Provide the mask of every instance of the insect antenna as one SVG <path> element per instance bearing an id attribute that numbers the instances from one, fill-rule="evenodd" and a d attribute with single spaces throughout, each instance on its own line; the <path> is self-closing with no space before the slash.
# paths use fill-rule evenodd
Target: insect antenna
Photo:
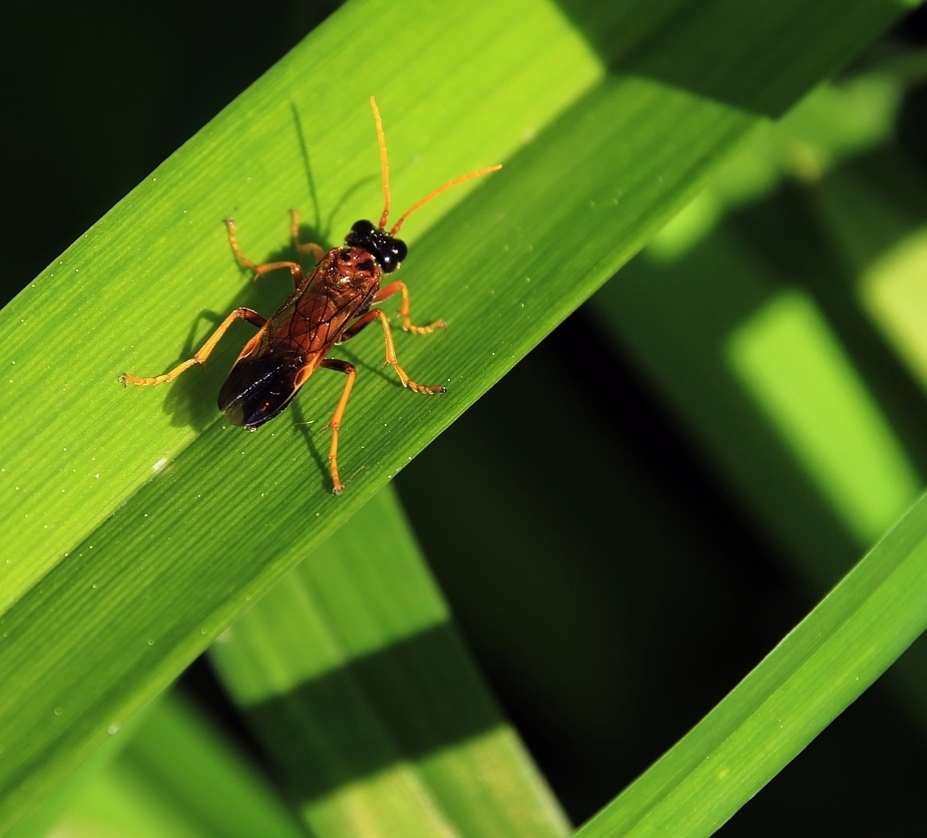
<path id="1" fill-rule="evenodd" d="M 374 116 L 376 126 L 380 156 L 383 192 L 384 198 L 384 209 L 380 217 L 379 228 L 384 229 L 387 223 L 390 206 L 389 166 L 388 162 L 386 142 L 380 113 L 374 96 L 370 96 L 370 102 Z"/>
<path id="2" fill-rule="evenodd" d="M 389 168 L 386 144 L 382 121 L 375 97 L 371 96 L 370 101 L 376 124 L 380 154 L 384 201 L 384 208 L 378 225 L 381 230 L 386 228 L 390 206 Z M 474 178 L 502 169 L 501 163 L 493 166 L 482 168 L 451 180 L 434 190 L 414 204 L 402 215 L 389 231 L 390 236 L 396 235 L 409 215 L 416 211 L 442 193 L 456 186 Z"/>

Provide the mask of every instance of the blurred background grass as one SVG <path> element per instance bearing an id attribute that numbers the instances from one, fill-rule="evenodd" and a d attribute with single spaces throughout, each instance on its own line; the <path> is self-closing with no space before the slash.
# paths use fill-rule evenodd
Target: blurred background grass
<path id="1" fill-rule="evenodd" d="M 923 229 L 927 219 L 927 85 L 915 59 L 927 40 L 927 16 L 921 8 L 872 48 L 830 93 L 820 93 L 767 136 L 757 138 L 702 197 L 589 305 L 569 320 L 401 474 L 396 483 L 408 516 L 483 672 L 568 813 L 576 823 L 588 818 L 696 722 L 783 636 L 921 490 L 926 467 L 922 290 L 927 274 Z M 0 163 L 3 303 L 332 9 L 293 1 L 245 4 L 164 3 L 132 9 L 110 2 L 20 7 L 7 13 L 5 63 L 6 155 Z M 903 678 L 900 687 L 871 689 L 723 829 L 725 835 L 896 833 L 919 826 L 927 717 Z M 200 662 L 185 677 L 181 688 L 236 736 L 246 737 L 206 664 Z M 569 500 L 552 507 L 544 485 L 571 485 Z M 818 440 L 808 416 L 823 417 L 830 434 Z"/>

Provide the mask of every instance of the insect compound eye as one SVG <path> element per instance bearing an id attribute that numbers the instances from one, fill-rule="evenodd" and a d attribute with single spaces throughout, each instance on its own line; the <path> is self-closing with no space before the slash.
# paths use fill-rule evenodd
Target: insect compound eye
<path id="1" fill-rule="evenodd" d="M 382 241 L 377 242 L 378 247 L 375 253 L 376 258 L 380 265 L 383 273 L 390 273 L 399 268 L 401 262 L 407 255 L 407 247 L 404 242 L 391 236 L 384 236 Z"/>
<path id="2" fill-rule="evenodd" d="M 383 254 L 379 258 L 384 273 L 389 273 L 397 269 L 407 255 L 408 251 L 406 244 L 402 241 L 391 237 L 388 247 L 384 248 Z"/>
<path id="3" fill-rule="evenodd" d="M 347 237 L 346 244 L 352 245 L 351 238 L 364 241 L 368 241 L 377 228 L 368 220 L 359 220 L 352 225 L 351 231 Z"/>
<path id="4" fill-rule="evenodd" d="M 345 244 L 349 247 L 361 248 L 375 255 L 377 250 L 382 244 L 382 239 L 385 233 L 377 228 L 368 220 L 360 220 L 355 222 L 345 239 Z"/>

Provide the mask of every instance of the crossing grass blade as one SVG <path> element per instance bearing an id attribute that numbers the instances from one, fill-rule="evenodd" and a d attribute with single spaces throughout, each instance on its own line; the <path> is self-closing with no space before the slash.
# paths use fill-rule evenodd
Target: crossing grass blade
<path id="1" fill-rule="evenodd" d="M 288 798 L 313 834 L 421 835 L 564 836 L 571 830 L 511 728 L 502 719 L 450 622 L 451 616 L 424 564 L 392 489 L 387 486 L 344 527 L 285 578 L 211 647 L 211 659 L 253 730 L 271 756 Z"/>
<path id="2" fill-rule="evenodd" d="M 582 838 L 668 834 L 691 836 L 710 836 L 893 663 L 927 627 L 927 502 L 923 498 L 901 521 L 777 647 L 759 666 L 658 762 L 576 834 Z"/>

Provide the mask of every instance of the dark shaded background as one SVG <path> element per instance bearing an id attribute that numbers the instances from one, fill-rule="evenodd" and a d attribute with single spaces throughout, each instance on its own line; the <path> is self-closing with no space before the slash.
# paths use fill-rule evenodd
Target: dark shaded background
<path id="1" fill-rule="evenodd" d="M 233 0 L 218 5 L 195 0 L 163 0 L 129 7 L 114 0 L 94 0 L 79 4 L 42 0 L 33 4 L 9 3 L 3 14 L 3 46 L 0 61 L 6 83 L 2 92 L 3 141 L 6 151 L 0 164 L 0 251 L 5 265 L 0 283 L 0 303 L 4 304 L 21 288 L 177 148 L 289 50 L 338 5 L 310 0 L 267 0 L 259 4 Z"/>
<path id="2" fill-rule="evenodd" d="M 435 443 L 396 481 L 411 519 L 471 646 L 503 707 L 526 741 L 571 817 L 578 823 L 591 815 L 696 723 L 813 605 L 784 572 L 774 548 L 759 533 L 628 362 L 598 335 L 591 319 L 580 311 Z M 336 5 L 288 0 L 210 4 L 194 0 L 137 5 L 93 0 L 85 4 L 36 3 L 4 12 L 3 100 L 5 153 L 0 160 L 0 248 L 4 257 L 0 301 L 6 302 L 141 179 L 306 34 Z M 862 697 L 723 830 L 723 835 L 900 834 L 920 827 L 922 790 L 927 780 L 922 737 L 878 685 Z M 910 92 L 898 129 L 902 145 L 927 165 L 927 86 Z M 243 737 L 205 665 L 197 664 L 185 678 L 185 685 Z M 565 450 L 552 466 L 536 454 L 550 445 L 550 430 L 574 427 L 579 454 Z M 531 491 L 551 475 L 573 488 L 571 500 L 552 509 Z M 897 42 L 926 43 L 927 17 L 921 9 L 889 36 Z M 472 469 L 473 450 L 490 451 L 506 477 L 490 483 Z M 621 542 L 641 519 L 653 525 L 647 544 Z M 651 557 L 646 565 L 620 560 L 623 553 Z M 579 415 L 562 415 L 564 403 L 581 405 Z"/>

